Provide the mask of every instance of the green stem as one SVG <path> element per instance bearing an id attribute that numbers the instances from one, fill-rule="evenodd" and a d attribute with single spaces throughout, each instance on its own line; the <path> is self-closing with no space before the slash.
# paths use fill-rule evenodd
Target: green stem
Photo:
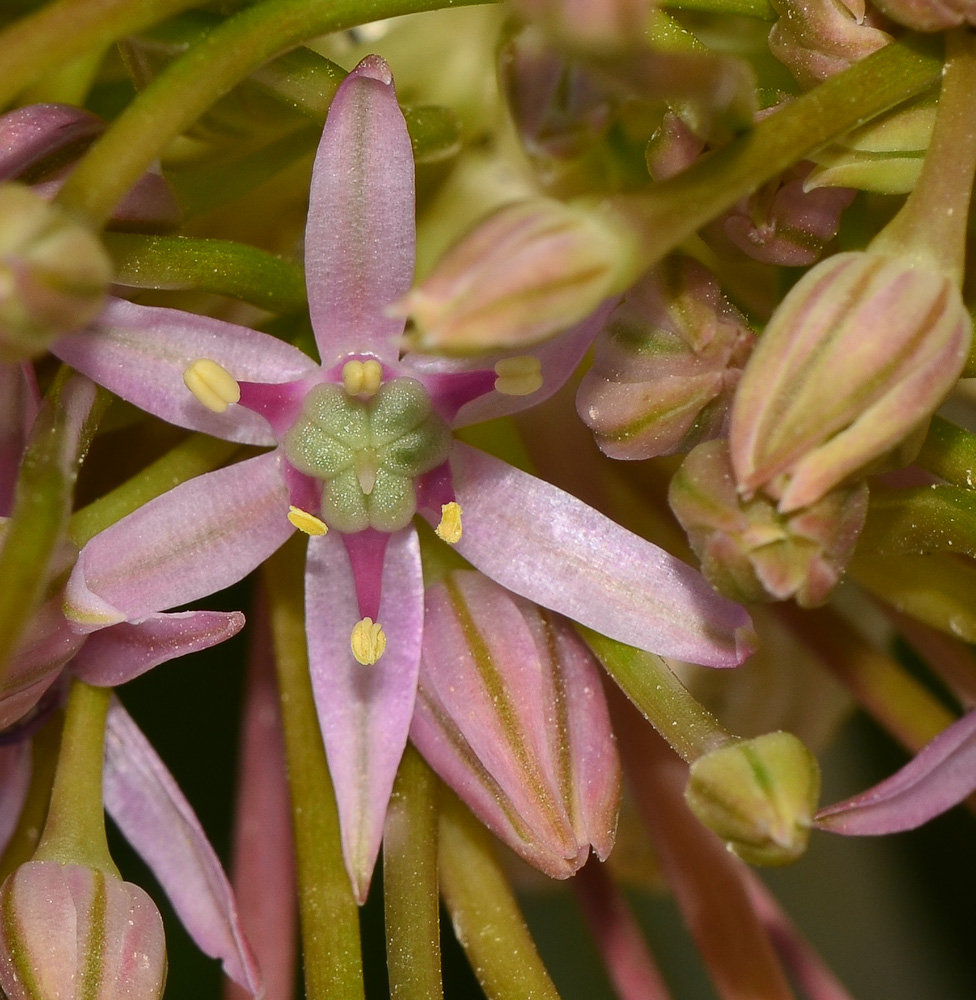
<path id="1" fill-rule="evenodd" d="M 621 283 L 627 285 L 713 218 L 797 161 L 863 122 L 926 90 L 939 79 L 943 63 L 937 55 L 913 46 L 919 44 L 916 36 L 908 36 L 883 48 L 779 109 L 750 130 L 673 178 L 654 185 L 645 193 L 608 198 L 603 204 L 617 224 L 633 232 L 640 242 L 640 252 L 632 255 Z"/>
<path id="2" fill-rule="evenodd" d="M 901 210 L 870 245 L 870 250 L 895 255 L 911 254 L 935 262 L 957 283 L 961 283 L 964 269 L 969 200 L 976 171 L 976 122 L 973 115 L 973 103 L 976 92 L 976 35 L 968 28 L 960 28 L 946 34 L 946 61 L 934 129 L 919 179 Z"/>
<path id="3" fill-rule="evenodd" d="M 6 106 L 21 90 L 44 75 L 65 65 L 93 49 L 106 47 L 124 36 L 138 31 L 197 4 L 201 0 L 58 0 L 13 24 L 0 34 L 0 107 Z"/>
<path id="4" fill-rule="evenodd" d="M 951 484 L 968 489 L 976 489 L 976 435 L 936 415 L 932 420 L 925 440 L 915 463 Z"/>
<path id="5" fill-rule="evenodd" d="M 666 10 L 673 12 L 690 12 L 749 17 L 771 22 L 777 19 L 776 11 L 767 0 L 665 0 L 661 5 Z"/>
<path id="6" fill-rule="evenodd" d="M 78 471 L 98 421 L 109 399 L 108 394 L 62 367 L 36 418 L 19 472 L 11 519 L 5 524 L 0 551 L 0 648 L 0 685 L 7 664 L 47 587 L 51 563 L 64 537 Z"/>
<path id="7" fill-rule="evenodd" d="M 306 304 L 304 273 L 298 265 L 258 248 L 226 240 L 119 233 L 106 233 L 103 240 L 115 266 L 116 282 L 138 288 L 194 290 L 231 296 L 272 312 L 282 313 L 304 309 Z"/>
<path id="8" fill-rule="evenodd" d="M 76 545 L 82 546 L 95 535 L 146 503 L 185 481 L 220 467 L 240 448 L 239 444 L 213 438 L 201 433 L 193 435 L 127 481 L 75 513 L 69 521 L 69 534 Z"/>
<path id="9" fill-rule="evenodd" d="M 736 740 L 735 736 L 724 729 L 715 717 L 691 695 L 661 657 L 626 645 L 579 626 L 585 640 L 618 686 L 657 731 L 685 761 L 690 763 L 702 756 Z"/>
<path id="10" fill-rule="evenodd" d="M 226 20 L 174 62 L 137 96 L 81 161 L 57 196 L 59 203 L 99 225 L 107 220 L 118 201 L 173 138 L 194 122 L 220 97 L 262 63 L 309 38 L 375 20 L 442 7 L 445 0 L 264 0 Z M 468 5 L 476 0 L 454 0 L 453 6 Z"/>
<path id="11" fill-rule="evenodd" d="M 119 877 L 119 873 L 110 856 L 105 831 L 102 783 L 106 718 L 112 696 L 112 689 L 90 686 L 76 679 L 72 683 L 68 701 L 50 804 L 44 830 L 33 860 L 85 865 Z"/>
<path id="12" fill-rule="evenodd" d="M 387 813 L 383 844 L 383 889 L 390 996 L 396 1000 L 441 1000 L 442 994 L 437 865 L 437 780 L 412 745 L 408 745 L 400 765 Z"/>
<path id="13" fill-rule="evenodd" d="M 294 538 L 265 564 L 263 572 L 270 609 L 270 618 L 281 703 L 295 836 L 306 993 L 307 1000 L 364 1000 L 358 913 L 342 858 L 338 814 L 311 688 L 304 626 L 301 539 Z"/>
<path id="14" fill-rule="evenodd" d="M 443 787 L 441 797 L 440 840 L 439 861 L 442 891 L 456 934 L 485 993 L 489 1000 L 558 1000 L 558 994 L 536 949 L 513 894 L 494 855 L 491 836 L 452 792 Z"/>

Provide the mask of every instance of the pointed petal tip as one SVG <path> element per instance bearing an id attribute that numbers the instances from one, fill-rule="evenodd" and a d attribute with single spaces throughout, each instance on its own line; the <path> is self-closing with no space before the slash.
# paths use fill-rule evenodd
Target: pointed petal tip
<path id="1" fill-rule="evenodd" d="M 391 85 L 393 81 L 392 71 L 384 59 L 378 55 L 372 54 L 365 57 L 351 72 L 349 76 L 366 77 L 376 80 L 387 86 Z"/>

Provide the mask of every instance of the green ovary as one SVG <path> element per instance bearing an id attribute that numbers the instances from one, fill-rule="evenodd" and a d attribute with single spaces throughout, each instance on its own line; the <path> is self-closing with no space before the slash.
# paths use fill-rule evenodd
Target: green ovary
<path id="1" fill-rule="evenodd" d="M 348 534 L 370 528 L 390 533 L 408 525 L 416 510 L 415 478 L 437 467 L 447 459 L 452 439 L 446 423 L 432 408 L 427 391 L 415 379 L 401 378 L 384 383 L 373 398 L 349 396 L 339 384 L 325 383 L 314 388 L 306 395 L 301 415 L 283 439 L 287 458 L 297 470 L 323 481 L 322 518 L 332 528 Z"/>

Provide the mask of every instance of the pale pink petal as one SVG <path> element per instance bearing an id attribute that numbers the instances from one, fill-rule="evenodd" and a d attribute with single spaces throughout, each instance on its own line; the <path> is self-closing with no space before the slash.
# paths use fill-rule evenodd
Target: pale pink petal
<path id="1" fill-rule="evenodd" d="M 911 761 L 888 779 L 852 798 L 820 810 L 815 817 L 815 825 L 819 828 L 846 835 L 879 835 L 914 829 L 959 803 L 976 789 L 976 710 L 967 713 L 922 748 Z"/>
<path id="2" fill-rule="evenodd" d="M 94 537 L 82 550 L 65 589 L 64 610 L 79 631 L 91 631 L 126 620 L 137 621 L 164 609 L 186 604 L 237 582 L 274 552 L 294 530 L 287 518 L 288 496 L 281 469 L 282 458 L 276 451 L 192 479 L 156 498 Z"/>
<path id="3" fill-rule="evenodd" d="M 214 413 L 198 401 L 183 383 L 184 370 L 197 359 L 210 359 L 221 365 L 238 381 L 288 382 L 312 373 L 318 368 L 311 359 L 287 343 L 257 331 L 179 310 L 142 306 L 118 299 L 112 300 L 91 327 L 58 340 L 51 349 L 59 358 L 136 406 L 174 424 L 242 443 L 271 445 L 277 442 L 265 418 L 240 406 L 232 405 L 222 414 Z"/>
<path id="4" fill-rule="evenodd" d="M 20 740 L 0 746 L 0 852 L 5 850 L 17 826 L 29 787 L 32 767 L 31 741 L 27 739 Z"/>
<path id="5" fill-rule="evenodd" d="M 240 926 L 233 891 L 197 817 L 155 751 L 118 701 L 110 709 L 107 727 L 103 792 L 106 810 L 158 879 L 184 926 L 204 953 L 220 959 L 227 975 L 257 997 L 263 994 L 260 975 Z"/>
<path id="6" fill-rule="evenodd" d="M 104 131 L 105 123 L 91 113 L 67 104 L 44 103 L 24 106 L 0 116 L 0 181 L 12 180 L 29 167 L 68 146 L 82 146 Z"/>
<path id="7" fill-rule="evenodd" d="M 345 861 L 356 899 L 364 902 L 381 842 L 386 810 L 398 764 L 404 750 L 415 700 L 423 623 L 423 590 L 418 537 L 412 527 L 390 535 L 384 558 L 378 619 L 386 636 L 386 650 L 375 664 L 364 666 L 353 657 L 350 647 L 351 631 L 361 617 L 353 572 L 342 536 L 337 531 L 310 539 L 306 578 L 306 619 L 312 686 L 337 800 Z"/>
<path id="8" fill-rule="evenodd" d="M 459 443 L 453 449 L 451 459 L 456 495 L 463 512 L 463 535 L 455 548 L 473 565 L 505 587 L 609 637 L 652 652 L 710 666 L 727 667 L 738 665 L 754 648 L 750 619 L 741 607 L 716 594 L 698 572 L 559 489 L 482 452 Z"/>
<path id="9" fill-rule="evenodd" d="M 587 318 L 562 334 L 535 347 L 529 353 L 540 361 L 543 384 L 536 392 L 521 396 L 505 395 L 495 392 L 474 400 L 459 411 L 453 426 L 461 427 L 517 412 L 545 401 L 563 386 L 578 366 L 595 338 L 605 324 L 618 300 L 609 299 Z"/>
<path id="10" fill-rule="evenodd" d="M 215 645 L 237 634 L 244 625 L 244 615 L 238 612 L 193 611 L 179 613 L 150 615 L 137 624 L 122 623 L 91 634 L 71 663 L 71 671 L 87 683 L 100 686 L 117 686 L 134 678 L 154 667 L 171 659 Z"/>
<path id="11" fill-rule="evenodd" d="M 327 368 L 347 353 L 371 353 L 390 363 L 396 363 L 404 320 L 387 318 L 385 308 L 406 293 L 412 281 L 415 255 L 414 168 L 411 144 L 397 100 L 389 66 L 377 56 L 368 56 L 353 70 L 340 87 L 332 103 L 313 170 L 306 235 L 305 264 L 310 314 L 323 365 Z"/>

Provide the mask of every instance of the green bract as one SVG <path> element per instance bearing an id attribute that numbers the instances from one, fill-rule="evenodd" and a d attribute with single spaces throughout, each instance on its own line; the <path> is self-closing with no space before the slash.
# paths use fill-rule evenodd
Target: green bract
<path id="1" fill-rule="evenodd" d="M 298 470 L 323 481 L 322 517 L 330 527 L 349 534 L 369 527 L 389 533 L 407 526 L 416 510 L 414 479 L 443 463 L 448 457 L 451 439 L 447 425 L 432 408 L 428 394 L 417 380 L 399 377 L 382 385 L 373 397 L 351 396 L 340 385 L 328 383 L 315 387 L 306 395 L 301 415 L 284 439 L 285 455 Z"/>

